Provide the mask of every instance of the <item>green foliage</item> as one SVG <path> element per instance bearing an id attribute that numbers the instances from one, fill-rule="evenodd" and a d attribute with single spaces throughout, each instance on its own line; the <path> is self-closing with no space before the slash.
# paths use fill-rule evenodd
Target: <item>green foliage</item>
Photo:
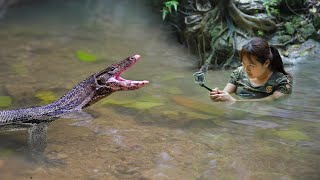
<path id="1" fill-rule="evenodd" d="M 162 10 L 162 15 L 163 21 L 169 13 L 172 13 L 172 9 L 173 7 L 176 12 L 179 4 L 180 3 L 176 0 L 170 0 L 172 1 L 168 1 L 164 2 L 163 11 Z"/>
<path id="2" fill-rule="evenodd" d="M 285 28 L 287 33 L 290 35 L 293 35 L 295 32 L 296 31 L 294 27 L 292 22 L 286 22 L 284 25 Z"/>
<path id="3" fill-rule="evenodd" d="M 97 60 L 97 57 L 95 55 L 91 54 L 88 53 L 80 50 L 76 51 L 76 57 L 80 60 L 86 62 L 93 62 Z"/>
<path id="4" fill-rule="evenodd" d="M 264 0 L 263 5 L 265 7 L 267 14 L 271 16 L 272 15 L 278 16 L 280 13 L 279 9 L 273 8 L 278 5 L 279 5 L 279 4 L 278 0 Z"/>
<path id="5" fill-rule="evenodd" d="M 265 34 L 263 31 L 259 30 L 258 29 L 257 35 L 260 36 L 264 36 Z"/>

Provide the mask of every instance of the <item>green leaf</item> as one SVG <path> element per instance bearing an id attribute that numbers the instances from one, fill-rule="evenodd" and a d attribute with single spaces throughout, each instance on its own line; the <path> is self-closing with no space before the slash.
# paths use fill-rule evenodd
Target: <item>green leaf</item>
<path id="1" fill-rule="evenodd" d="M 0 96 L 0 107 L 8 107 L 12 104 L 12 100 L 10 96 Z"/>
<path id="2" fill-rule="evenodd" d="M 163 21 L 169 12 L 167 11 L 168 10 L 164 8 L 163 11 L 162 15 Z"/>
<path id="3" fill-rule="evenodd" d="M 317 11 L 318 10 L 314 7 L 310 9 L 309 10 L 310 13 L 315 14 Z"/>
<path id="4" fill-rule="evenodd" d="M 178 2 L 177 2 L 173 4 L 173 6 L 176 12 L 178 7 Z"/>
<path id="5" fill-rule="evenodd" d="M 175 10 L 177 10 L 177 7 L 179 3 L 175 0 L 171 0 L 173 1 L 169 1 L 165 2 L 165 7 L 169 8 L 170 10 L 172 6 L 173 7 L 174 7 Z"/>
<path id="6" fill-rule="evenodd" d="M 97 60 L 97 57 L 95 55 L 91 54 L 88 53 L 80 50 L 76 51 L 76 57 L 80 60 L 86 62 L 93 62 Z"/>
<path id="7" fill-rule="evenodd" d="M 260 36 L 264 36 L 264 32 L 260 30 L 258 30 L 258 35 Z"/>
<path id="8" fill-rule="evenodd" d="M 163 6 L 162 16 L 163 20 L 164 20 L 166 16 L 170 13 L 172 13 L 172 6 L 176 12 L 177 11 L 178 5 L 179 4 L 177 0 L 171 0 L 173 1 L 168 1 L 164 2 L 164 8 Z"/>

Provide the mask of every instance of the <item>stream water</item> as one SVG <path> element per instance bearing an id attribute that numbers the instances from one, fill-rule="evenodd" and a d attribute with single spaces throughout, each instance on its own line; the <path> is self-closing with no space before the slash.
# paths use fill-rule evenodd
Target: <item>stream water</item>
<path id="1" fill-rule="evenodd" d="M 320 179 L 320 101 L 319 76 L 320 60 L 315 57 L 307 57 L 302 62 L 287 68 L 294 78 L 294 93 L 287 98 L 273 102 L 237 103 L 233 104 L 213 103 L 208 99 L 208 91 L 194 83 L 192 73 L 196 71 L 197 58 L 171 36 L 161 19 L 161 13 L 151 13 L 148 7 L 141 1 L 82 0 L 74 1 L 40 1 L 36 4 L 29 4 L 12 8 L 0 20 L 0 97 L 10 97 L 12 101 L 11 105 L 0 109 L 10 109 L 44 104 L 63 95 L 76 84 L 90 75 L 133 54 L 141 54 L 141 60 L 134 67 L 123 74 L 123 78 L 150 81 L 149 85 L 136 91 L 124 92 L 117 92 L 84 110 L 95 118 L 88 120 L 60 119 L 50 124 L 47 137 L 48 145 L 45 151 L 45 157 L 62 160 L 65 164 L 56 166 L 38 164 L 27 160 L 26 155 L 28 133 L 24 131 L 8 132 L 0 132 L 0 179 L 245 179 L 262 180 Z M 208 86 L 224 88 L 231 71 L 211 71 L 206 74 Z M 75 55 L 78 50 L 97 56 L 95 62 L 83 62 Z"/>

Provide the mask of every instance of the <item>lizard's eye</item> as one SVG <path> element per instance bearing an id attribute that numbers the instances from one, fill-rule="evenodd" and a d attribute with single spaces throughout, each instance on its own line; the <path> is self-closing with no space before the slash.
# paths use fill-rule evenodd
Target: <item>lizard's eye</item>
<path id="1" fill-rule="evenodd" d="M 114 66 L 113 66 L 109 68 L 108 73 L 108 74 L 112 74 L 111 75 L 115 73 L 117 72 L 115 72 L 118 68 Z"/>
<path id="2" fill-rule="evenodd" d="M 134 60 L 134 57 L 130 57 L 129 60 Z"/>

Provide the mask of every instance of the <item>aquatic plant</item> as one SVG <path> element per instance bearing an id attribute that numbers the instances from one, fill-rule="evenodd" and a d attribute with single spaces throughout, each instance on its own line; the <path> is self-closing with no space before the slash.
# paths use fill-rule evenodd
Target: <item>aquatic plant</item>
<path id="1" fill-rule="evenodd" d="M 8 107 L 12 104 L 12 100 L 10 96 L 0 96 L 0 107 Z"/>
<path id="2" fill-rule="evenodd" d="M 151 109 L 151 108 L 164 105 L 165 104 L 159 101 L 160 100 L 155 99 L 150 96 L 145 96 L 147 97 L 136 98 L 138 99 L 126 100 L 120 100 L 110 99 L 103 101 L 103 104 L 106 105 L 114 105 L 121 106 L 127 108 L 137 109 L 142 110 Z"/>
<path id="3" fill-rule="evenodd" d="M 47 104 L 52 102 L 56 100 L 57 98 L 57 96 L 51 91 L 40 91 L 36 93 L 35 96 L 36 97 L 42 100 L 41 104 L 42 103 L 43 104 Z"/>
<path id="4" fill-rule="evenodd" d="M 97 60 L 97 57 L 95 55 L 88 53 L 84 51 L 79 50 L 77 51 L 76 52 L 76 57 L 80 60 L 86 62 L 93 62 Z"/>
<path id="5" fill-rule="evenodd" d="M 308 136 L 302 132 L 301 131 L 293 130 L 283 130 L 279 131 L 276 131 L 275 134 L 276 135 L 280 137 L 281 138 L 289 140 L 308 140 L 309 138 L 309 136 Z"/>

